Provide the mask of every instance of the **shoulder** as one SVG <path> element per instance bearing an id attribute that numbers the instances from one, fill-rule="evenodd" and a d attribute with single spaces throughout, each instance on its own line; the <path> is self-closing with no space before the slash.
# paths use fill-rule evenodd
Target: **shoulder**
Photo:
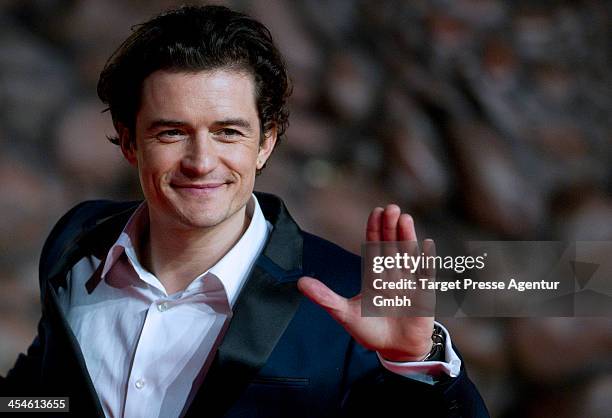
<path id="1" fill-rule="evenodd" d="M 57 240 L 64 241 L 70 236 L 77 232 L 83 231 L 93 226 L 100 220 L 121 212 L 132 207 L 136 207 L 139 202 L 129 201 L 131 202 L 121 202 L 106 200 L 89 200 L 77 204 L 64 214 L 53 227 L 47 239 L 46 246 Z"/>
<path id="2" fill-rule="evenodd" d="M 351 296 L 359 292 L 361 285 L 361 257 L 344 249 L 336 244 L 318 236 L 302 231 L 304 241 L 304 245 L 303 249 L 304 253 L 303 266 L 304 274 L 317 278 L 323 282 L 339 294 Z"/>
<path id="3" fill-rule="evenodd" d="M 120 212 L 129 208 L 137 206 L 140 202 L 136 201 L 123 201 L 101 200 L 87 200 L 77 204 L 70 209 L 60 218 L 51 231 L 50 236 L 58 229 L 62 229 L 68 225 L 77 223 L 84 226 L 95 223 L 98 219 L 107 217 Z"/>
<path id="4" fill-rule="evenodd" d="M 40 272 L 48 272 L 50 267 L 66 250 L 70 246 L 85 232 L 92 228 L 102 219 L 107 218 L 131 208 L 137 206 L 139 202 L 119 202 L 107 200 L 89 200 L 77 204 L 65 213 L 52 228 L 46 240 L 42 250 L 40 262 Z"/>

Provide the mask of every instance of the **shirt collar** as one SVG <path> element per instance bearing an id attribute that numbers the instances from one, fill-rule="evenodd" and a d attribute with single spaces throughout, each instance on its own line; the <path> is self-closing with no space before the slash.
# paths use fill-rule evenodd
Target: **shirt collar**
<path id="1" fill-rule="evenodd" d="M 207 274 L 214 274 L 224 286 L 228 301 L 233 305 L 257 258 L 262 251 L 272 227 L 272 226 L 265 218 L 256 197 L 253 193 L 246 207 L 246 216 L 250 218 L 249 226 L 236 244 L 212 267 L 195 278 L 184 292 L 191 292 L 201 288 L 201 279 Z M 106 280 L 107 274 L 124 253 L 140 279 L 163 292 L 166 293 L 163 286 L 156 277 L 141 265 L 136 254 L 136 250 L 140 237 L 147 231 L 149 223 L 146 199 L 133 213 L 123 229 L 119 237 L 108 251 L 101 275 L 102 279 Z"/>
<path id="2" fill-rule="evenodd" d="M 231 307 L 233 305 L 254 264 L 264 248 L 266 242 L 272 226 L 265 218 L 255 195 L 252 195 L 252 197 L 247 205 L 247 216 L 251 218 L 248 228 L 240 239 L 221 260 L 214 265 L 208 272 L 213 274 L 220 279 L 225 288 Z M 206 272 L 199 276 L 203 276 Z"/>

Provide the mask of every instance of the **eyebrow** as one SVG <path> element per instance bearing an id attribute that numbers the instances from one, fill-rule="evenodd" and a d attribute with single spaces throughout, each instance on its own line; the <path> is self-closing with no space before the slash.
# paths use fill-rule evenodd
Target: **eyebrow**
<path id="1" fill-rule="evenodd" d="M 186 125 L 187 125 L 187 123 L 182 121 L 176 120 L 159 119 L 152 121 L 148 126 L 146 130 L 149 131 L 162 127 L 182 127 Z"/>
<path id="2" fill-rule="evenodd" d="M 213 122 L 211 126 L 220 126 L 224 127 L 229 126 L 233 126 L 240 127 L 249 131 L 254 131 L 251 125 L 246 119 L 238 118 L 231 118 L 227 119 L 219 120 Z M 183 127 L 189 124 L 183 121 L 178 120 L 158 119 L 151 122 L 147 128 L 147 132 L 161 127 Z"/>
<path id="3" fill-rule="evenodd" d="M 253 129 L 251 125 L 247 120 L 240 118 L 235 118 L 233 119 L 232 118 L 228 119 L 220 120 L 213 122 L 212 126 L 233 126 L 240 127 L 247 130 L 251 132 L 253 131 Z"/>

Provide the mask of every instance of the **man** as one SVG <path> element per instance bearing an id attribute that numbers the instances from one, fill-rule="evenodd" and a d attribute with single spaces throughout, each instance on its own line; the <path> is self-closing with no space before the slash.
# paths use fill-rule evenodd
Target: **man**
<path id="1" fill-rule="evenodd" d="M 291 90 L 283 63 L 266 28 L 257 21 L 223 7 L 184 7 L 161 15 L 140 26 L 112 56 L 101 75 L 97 93 L 109 107 L 118 135 L 113 140 L 138 172 L 145 201 L 120 203 L 104 201 L 83 202 L 67 213 L 53 229 L 42 251 L 40 272 L 43 313 L 36 340 L 2 382 L 2 392 L 14 395 L 69 396 L 71 411 L 81 416 L 169 417 L 188 416 L 301 417 L 382 415 L 393 412 L 405 416 L 489 416 L 483 403 L 451 345 L 446 331 L 434 325 L 433 318 L 367 318 L 360 315 L 359 295 L 360 279 L 359 258 L 324 240 L 300 230 L 278 197 L 253 192 L 256 173 L 263 168 L 287 126 L 286 100 Z M 368 220 L 368 241 L 417 240 L 411 218 L 394 205 L 375 209 Z"/>

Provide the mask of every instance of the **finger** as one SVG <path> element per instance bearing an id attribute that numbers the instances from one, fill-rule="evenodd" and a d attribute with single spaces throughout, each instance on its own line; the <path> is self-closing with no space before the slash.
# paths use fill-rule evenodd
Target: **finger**
<path id="1" fill-rule="evenodd" d="M 398 241 L 417 241 L 417 238 L 415 230 L 413 218 L 408 214 L 405 213 L 400 215 L 398 223 Z"/>
<path id="2" fill-rule="evenodd" d="M 398 236 L 397 231 L 398 221 L 400 217 L 401 213 L 401 209 L 395 204 L 391 204 L 386 206 L 382 216 L 382 235 L 384 241 L 397 241 Z"/>
<path id="3" fill-rule="evenodd" d="M 435 241 L 432 239 L 428 238 L 423 241 L 423 252 L 428 256 L 436 256 L 436 250 Z"/>
<path id="4" fill-rule="evenodd" d="M 423 252 L 426 257 L 436 257 L 436 247 L 435 242 L 431 239 L 425 239 L 423 242 Z M 424 269 L 423 274 L 431 280 L 435 279 L 435 263 L 431 262 L 433 263 L 428 263 L 426 268 Z"/>
<path id="5" fill-rule="evenodd" d="M 381 207 L 377 207 L 373 209 L 368 218 L 366 230 L 366 241 L 380 241 L 382 238 L 381 226 L 382 224 L 382 215 L 385 210 Z"/>
<path id="6" fill-rule="evenodd" d="M 326 310 L 334 319 L 342 324 L 346 323 L 349 310 L 349 300 L 335 293 L 324 284 L 316 279 L 305 276 L 298 280 L 297 285 L 299 290 L 312 301 Z"/>
<path id="7" fill-rule="evenodd" d="M 382 240 L 382 216 L 384 209 L 381 207 L 376 207 L 371 212 L 367 220 L 366 233 L 365 258 L 366 262 L 371 262 L 370 266 L 374 266 L 374 260 L 380 259 L 381 252 L 380 243 Z M 375 292 L 372 286 L 373 280 L 366 280 L 364 292 Z M 366 276 L 372 275 L 371 270 L 367 270 Z"/>
<path id="8" fill-rule="evenodd" d="M 426 289 L 416 290 L 413 296 L 413 302 L 414 312 L 419 314 L 419 316 L 432 316 L 435 314 L 436 300 L 436 291 Z M 436 262 L 428 257 L 436 257 L 436 249 L 435 242 L 431 239 L 425 239 L 423 242 L 423 253 L 427 260 L 421 270 L 420 268 L 417 274 L 419 279 L 426 279 L 430 282 L 434 282 L 436 274 Z"/>

